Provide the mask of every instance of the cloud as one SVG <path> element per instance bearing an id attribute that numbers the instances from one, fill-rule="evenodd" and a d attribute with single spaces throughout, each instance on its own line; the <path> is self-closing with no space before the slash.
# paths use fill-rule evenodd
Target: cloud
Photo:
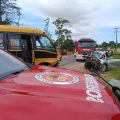
<path id="1" fill-rule="evenodd" d="M 87 36 L 94 31 L 94 23 L 93 25 L 92 20 L 97 11 L 99 10 L 100 6 L 98 1 L 94 0 L 92 0 L 93 2 L 86 0 L 75 0 L 77 1 L 71 0 L 55 0 L 57 1 L 51 0 L 45 0 L 41 1 L 37 1 L 35 6 L 37 7 L 35 8 L 43 14 L 49 17 L 54 19 L 57 18 L 61 18 L 68 19 L 70 21 L 70 25 L 68 26 L 72 31 L 74 36 Z"/>
<path id="2" fill-rule="evenodd" d="M 119 4 L 120 6 L 120 1 L 108 0 L 39 0 L 34 1 L 32 0 L 23 0 L 25 1 L 18 0 L 19 4 L 23 7 L 23 9 L 29 13 L 36 15 L 38 17 L 42 18 L 46 18 L 48 17 L 52 19 L 50 20 L 53 20 L 57 18 L 62 18 L 67 19 L 70 21 L 70 25 L 68 26 L 67 27 L 71 29 L 74 37 L 80 37 L 78 36 L 84 37 L 88 36 L 89 37 L 95 34 L 100 33 L 102 33 L 98 30 L 101 29 L 103 27 L 111 27 L 115 26 L 120 25 L 119 20 L 120 22 L 120 17 L 117 12 L 120 11 Z"/>

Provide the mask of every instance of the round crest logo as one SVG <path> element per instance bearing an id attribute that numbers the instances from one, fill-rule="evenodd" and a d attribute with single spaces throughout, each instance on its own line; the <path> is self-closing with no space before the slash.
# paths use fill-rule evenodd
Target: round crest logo
<path id="1" fill-rule="evenodd" d="M 79 78 L 73 75 L 65 73 L 57 72 L 42 72 L 44 73 L 40 73 L 35 76 L 36 78 L 36 79 L 40 80 L 40 81 L 45 83 L 52 84 L 64 85 L 73 84 L 79 82 Z"/>

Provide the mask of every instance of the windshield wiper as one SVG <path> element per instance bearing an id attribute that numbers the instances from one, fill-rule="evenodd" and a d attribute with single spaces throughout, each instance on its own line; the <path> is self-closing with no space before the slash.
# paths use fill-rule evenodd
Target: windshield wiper
<path id="1" fill-rule="evenodd" d="M 17 70 L 5 73 L 5 74 L 0 75 L 0 79 L 2 79 L 6 78 L 6 77 L 11 75 L 14 74 L 18 74 L 24 71 L 24 69 L 19 69 L 21 70 Z"/>
<path id="2" fill-rule="evenodd" d="M 30 63 L 24 61 L 24 64 L 28 65 L 27 66 L 27 67 L 32 68 L 34 68 L 34 65 Z"/>
<path id="3" fill-rule="evenodd" d="M 10 73 L 12 74 L 17 74 L 23 72 L 25 70 L 18 70 L 16 71 Z"/>

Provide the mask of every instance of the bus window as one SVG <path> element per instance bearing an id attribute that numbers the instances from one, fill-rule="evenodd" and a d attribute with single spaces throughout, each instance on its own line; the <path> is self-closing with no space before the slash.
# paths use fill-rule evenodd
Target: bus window
<path id="1" fill-rule="evenodd" d="M 46 36 L 37 36 L 36 39 L 35 43 L 35 47 L 38 49 L 42 49 L 52 51 L 56 51 L 55 47 L 53 45 L 50 41 Z"/>
<path id="2" fill-rule="evenodd" d="M 4 49 L 3 40 L 3 33 L 0 33 L 0 49 Z"/>
<path id="3" fill-rule="evenodd" d="M 39 38 L 40 37 L 36 37 L 35 45 L 37 49 L 44 49 L 44 46 Z"/>
<path id="4" fill-rule="evenodd" d="M 20 49 L 20 36 L 18 35 L 12 35 L 10 36 L 9 37 L 9 49 L 13 50 Z"/>

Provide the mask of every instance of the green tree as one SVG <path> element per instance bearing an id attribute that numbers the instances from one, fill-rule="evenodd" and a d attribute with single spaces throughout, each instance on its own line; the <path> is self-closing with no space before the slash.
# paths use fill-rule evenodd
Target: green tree
<path id="1" fill-rule="evenodd" d="M 114 41 L 110 41 L 109 44 L 110 49 L 111 48 L 115 48 L 116 47 L 116 43 Z"/>
<path id="2" fill-rule="evenodd" d="M 63 33 L 65 37 L 65 40 L 71 40 L 72 39 L 71 36 L 71 32 L 72 34 L 71 30 L 65 29 L 63 29 Z"/>
<path id="3" fill-rule="evenodd" d="M 56 42 L 57 46 L 58 46 L 62 49 L 63 49 L 65 45 L 64 46 L 64 41 L 70 39 L 71 39 L 71 31 L 65 28 L 64 29 L 65 24 L 71 23 L 67 20 L 62 18 L 59 18 L 57 19 L 52 23 L 56 26 L 55 34 L 59 37 L 58 38 Z"/>
<path id="4" fill-rule="evenodd" d="M 118 43 L 118 47 L 120 48 L 120 43 Z"/>
<path id="5" fill-rule="evenodd" d="M 69 21 L 65 19 L 61 18 L 56 19 L 53 23 L 56 27 L 56 28 L 55 32 L 58 37 L 59 40 L 63 34 L 64 30 L 63 28 L 65 24 L 69 23 Z"/>
<path id="6" fill-rule="evenodd" d="M 64 43 L 63 48 L 67 50 L 68 51 L 73 51 L 74 49 L 74 44 L 73 40 L 70 40 L 68 39 L 64 41 Z"/>
<path id="7" fill-rule="evenodd" d="M 0 0 L 0 24 L 14 24 L 12 23 L 18 24 L 20 18 L 21 12 L 21 8 L 17 6 L 17 2 L 16 4 L 17 0 Z M 18 19 L 18 22 L 15 22 L 16 19 Z"/>
<path id="8" fill-rule="evenodd" d="M 107 49 L 109 45 L 107 42 L 103 42 L 102 45 L 102 47 L 103 49 Z"/>

